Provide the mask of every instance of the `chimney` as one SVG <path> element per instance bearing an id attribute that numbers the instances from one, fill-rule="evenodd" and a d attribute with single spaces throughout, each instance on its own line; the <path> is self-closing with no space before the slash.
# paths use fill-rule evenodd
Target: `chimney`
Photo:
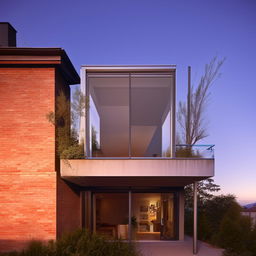
<path id="1" fill-rule="evenodd" d="M 0 47 L 16 47 L 16 31 L 10 23 L 6 22 L 0 22 Z"/>

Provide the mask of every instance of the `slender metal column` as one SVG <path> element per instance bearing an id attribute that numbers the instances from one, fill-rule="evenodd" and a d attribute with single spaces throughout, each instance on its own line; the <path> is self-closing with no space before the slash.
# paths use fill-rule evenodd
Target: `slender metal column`
<path id="1" fill-rule="evenodd" d="M 131 207 L 132 193 L 130 189 L 129 191 L 129 200 L 128 198 L 129 204 L 129 212 L 128 217 L 129 215 L 128 230 L 128 238 L 131 243 L 132 236 L 131 238 L 132 234 L 131 229 L 132 228 L 131 224 L 131 220 L 132 216 L 131 216 L 132 214 Z"/>
<path id="2" fill-rule="evenodd" d="M 92 195 L 91 191 L 86 191 L 85 194 L 85 228 L 89 230 L 91 233 L 92 231 L 92 221 L 93 217 L 92 219 L 93 214 L 92 209 Z"/>
<path id="3" fill-rule="evenodd" d="M 173 81 L 171 85 L 171 90 L 170 101 L 171 99 L 170 108 L 170 156 L 171 158 L 175 158 L 176 144 L 175 140 L 176 136 L 176 70 L 173 77 Z"/>
<path id="4" fill-rule="evenodd" d="M 85 99 L 86 103 L 85 116 L 85 139 L 86 153 L 86 157 L 92 157 L 91 146 L 91 131 L 90 122 L 91 124 L 90 115 L 90 109 L 89 111 L 90 105 L 90 90 L 88 80 L 86 74 L 86 70 L 85 72 L 85 76 L 84 80 L 85 88 Z M 88 107 L 87 105 L 88 103 Z"/>
<path id="5" fill-rule="evenodd" d="M 132 147 L 131 144 L 131 73 L 129 73 L 129 107 L 128 105 L 129 111 L 129 147 L 128 151 L 129 149 L 128 155 L 129 153 L 129 158 L 133 157 L 132 156 L 131 147 Z"/>
<path id="6" fill-rule="evenodd" d="M 80 191 L 80 226 L 83 230 L 85 227 L 85 193 L 84 191 Z"/>
<path id="7" fill-rule="evenodd" d="M 92 232 L 95 233 L 96 233 L 96 197 L 94 193 L 92 195 Z"/>
<path id="8" fill-rule="evenodd" d="M 194 222 L 193 239 L 193 254 L 196 255 L 198 251 L 197 233 L 197 180 L 196 182 L 195 180 L 193 189 L 194 195 L 194 202 L 193 206 L 194 210 L 193 208 L 194 218 Z"/>
<path id="9" fill-rule="evenodd" d="M 87 110 L 88 112 L 87 106 L 85 110 L 85 115 L 83 115 L 80 117 L 79 128 L 79 144 L 84 144 L 84 148 L 85 156 L 87 156 L 88 151 L 87 144 L 88 142 L 87 137 L 86 133 L 87 135 L 86 127 L 87 129 Z M 87 95 L 86 78 L 86 69 L 83 67 L 82 67 L 80 72 L 81 82 L 80 89 L 86 100 Z"/>
<path id="10" fill-rule="evenodd" d="M 188 66 L 188 85 L 187 102 L 187 117 L 186 124 L 187 122 L 186 131 L 186 144 L 190 144 L 191 143 L 190 138 L 191 115 L 191 68 L 192 67 Z"/>

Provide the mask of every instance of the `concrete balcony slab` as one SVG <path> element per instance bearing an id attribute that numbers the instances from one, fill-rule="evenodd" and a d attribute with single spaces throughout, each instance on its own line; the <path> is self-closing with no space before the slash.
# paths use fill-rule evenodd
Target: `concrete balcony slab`
<path id="1" fill-rule="evenodd" d="M 73 183 L 83 186 L 109 186 L 184 186 L 193 182 L 205 179 L 214 176 L 214 159 L 80 159 L 78 160 L 61 160 L 61 177 Z"/>

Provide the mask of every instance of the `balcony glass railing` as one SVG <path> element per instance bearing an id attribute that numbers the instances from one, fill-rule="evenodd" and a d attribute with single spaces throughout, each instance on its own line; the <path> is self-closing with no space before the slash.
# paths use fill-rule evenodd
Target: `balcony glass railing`
<path id="1" fill-rule="evenodd" d="M 213 159 L 214 157 L 214 146 L 216 145 L 195 145 L 181 144 L 177 144 L 176 147 L 175 154 L 175 158 L 181 158 L 208 159 Z M 127 156 L 127 157 L 107 157 L 102 154 L 98 153 L 99 154 L 95 154 L 91 157 L 86 157 L 84 158 L 91 159 L 172 159 L 168 149 L 163 156 L 156 155 L 140 157 Z"/>
<path id="2" fill-rule="evenodd" d="M 180 144 L 176 145 L 176 158 L 214 158 L 214 146 L 216 145 L 193 145 L 183 144 Z"/>

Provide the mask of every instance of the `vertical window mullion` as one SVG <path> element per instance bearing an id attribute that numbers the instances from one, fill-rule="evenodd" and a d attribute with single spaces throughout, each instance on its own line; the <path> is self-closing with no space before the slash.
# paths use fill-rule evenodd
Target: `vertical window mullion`
<path id="1" fill-rule="evenodd" d="M 131 147 L 131 73 L 129 73 L 129 107 L 128 105 L 129 111 L 129 158 L 133 157 L 132 156 Z"/>

